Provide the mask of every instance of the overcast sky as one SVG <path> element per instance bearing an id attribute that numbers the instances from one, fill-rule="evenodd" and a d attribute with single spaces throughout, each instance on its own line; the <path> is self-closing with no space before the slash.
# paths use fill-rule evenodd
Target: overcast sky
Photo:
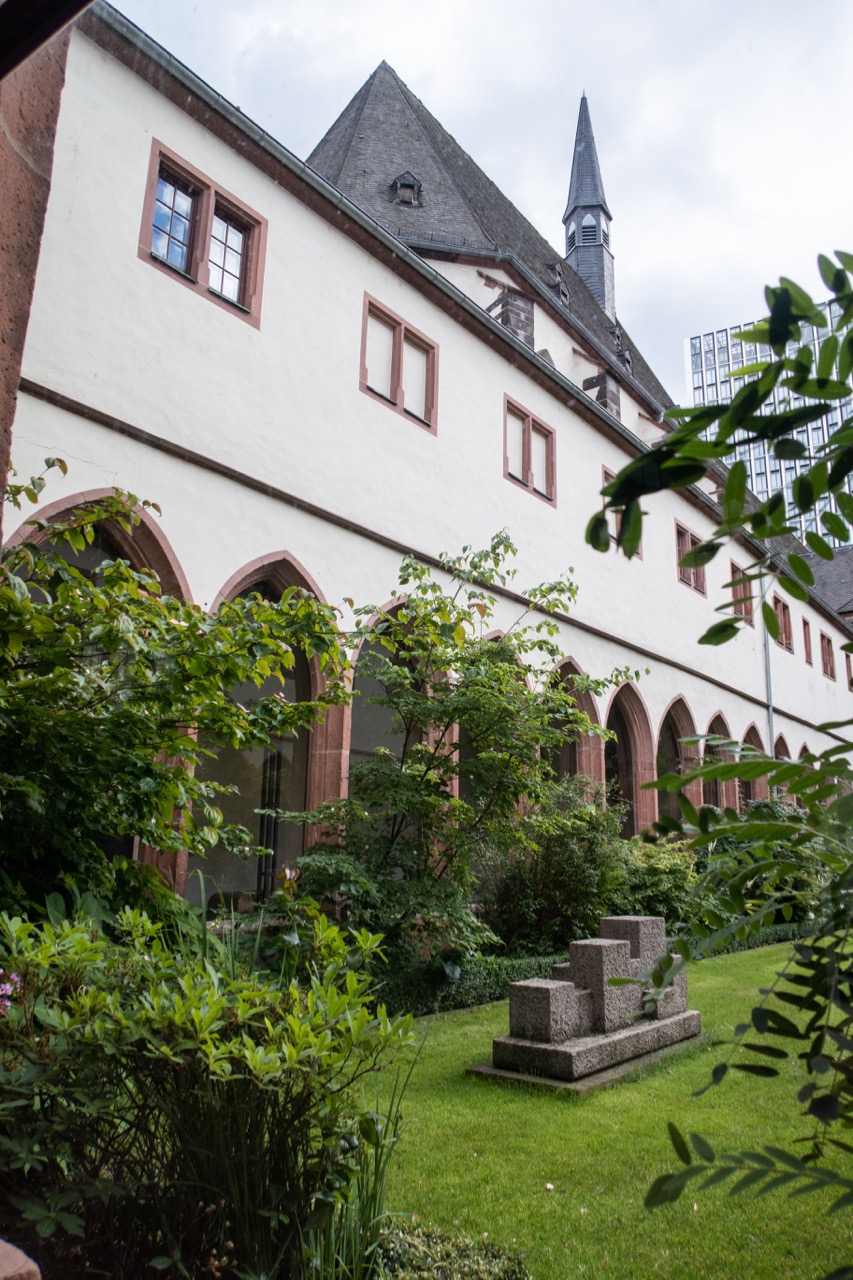
<path id="1" fill-rule="evenodd" d="M 706 329 L 753 319 L 763 312 L 763 285 L 784 274 L 821 293 L 814 261 L 818 252 L 853 248 L 853 187 L 848 80 L 853 61 L 853 2 L 820 0 L 807 7 L 794 0 L 434 0 L 428 6 L 399 0 L 117 0 L 122 11 L 298 156 L 304 158 L 383 58 L 557 250 L 565 247 L 562 223 L 580 95 L 586 90 L 613 227 L 618 317 L 676 400 L 684 399 L 683 338 Z"/>

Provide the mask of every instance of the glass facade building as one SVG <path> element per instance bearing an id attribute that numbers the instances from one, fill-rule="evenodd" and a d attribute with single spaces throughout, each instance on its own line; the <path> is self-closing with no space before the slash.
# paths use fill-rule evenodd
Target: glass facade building
<path id="1" fill-rule="evenodd" d="M 821 514 L 836 508 L 831 496 L 822 498 L 818 508 L 807 513 L 798 513 L 792 499 L 792 484 L 796 475 L 819 457 L 830 433 L 853 412 L 853 399 L 834 403 L 828 413 L 797 430 L 796 435 L 808 451 L 803 459 L 782 461 L 774 456 L 769 442 L 736 440 L 735 457 L 744 461 L 748 469 L 750 489 L 762 500 L 778 489 L 784 489 L 789 521 L 798 531 L 802 541 L 807 531 L 817 531 L 834 545 L 835 540 L 819 522 Z M 736 333 L 753 327 L 751 322 L 693 336 L 685 342 L 687 388 L 686 402 L 698 406 L 728 402 L 745 382 L 738 370 L 767 357 L 768 349 L 736 338 Z M 792 408 L 805 402 L 789 388 L 777 386 L 762 411 L 769 414 Z M 816 365 L 820 340 L 830 331 L 803 324 L 800 341 L 812 345 Z M 828 317 L 833 324 L 837 316 L 837 303 L 828 303 Z M 789 343 L 788 355 L 796 355 L 797 346 Z"/>

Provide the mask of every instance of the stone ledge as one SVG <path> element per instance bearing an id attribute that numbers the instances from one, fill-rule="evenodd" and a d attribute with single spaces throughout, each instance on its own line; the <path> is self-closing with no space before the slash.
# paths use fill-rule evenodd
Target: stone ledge
<path id="1" fill-rule="evenodd" d="M 529 1073 L 550 1077 L 556 1080 L 575 1081 L 700 1034 L 701 1022 L 699 1012 L 688 1011 L 653 1021 L 642 1021 L 608 1034 L 588 1036 L 558 1044 L 548 1044 L 507 1036 L 493 1040 L 493 1064 L 496 1069 Z"/>
<path id="2" fill-rule="evenodd" d="M 547 1090 L 582 1095 L 616 1084 L 672 1056 L 703 1042 L 707 1038 L 701 1035 L 683 1040 L 589 1075 L 578 1080 L 561 1080 L 526 1072 L 498 1068 L 487 1062 L 466 1068 L 466 1074 L 514 1085 L 524 1085 Z"/>

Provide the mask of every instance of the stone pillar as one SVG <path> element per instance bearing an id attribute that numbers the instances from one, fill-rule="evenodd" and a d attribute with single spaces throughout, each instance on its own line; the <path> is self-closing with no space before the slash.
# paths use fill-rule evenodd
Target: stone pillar
<path id="1" fill-rule="evenodd" d="M 52 172 L 54 146 L 70 33 L 66 30 L 14 71 L 0 84 L 0 225 L 4 226 L 0 243 L 0 351 L 0 494 L 5 493 L 11 450 L 11 437 L 26 334 L 33 295 Z M 0 505 L 0 535 L 2 539 L 2 509 Z"/>

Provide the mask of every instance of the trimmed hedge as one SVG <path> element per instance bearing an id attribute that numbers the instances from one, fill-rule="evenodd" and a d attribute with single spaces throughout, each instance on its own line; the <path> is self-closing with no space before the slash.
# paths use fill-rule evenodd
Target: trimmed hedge
<path id="1" fill-rule="evenodd" d="M 552 965 L 568 960 L 568 951 L 550 956 L 512 958 L 495 956 L 476 957 L 465 960 L 458 970 L 458 976 L 452 977 L 440 966 L 422 966 L 393 969 L 393 962 L 377 974 L 378 1000 L 385 1003 L 389 1014 L 397 1012 L 410 1012 L 417 1016 L 470 1007 L 506 998 L 510 983 L 538 977 L 550 978 Z"/>
<path id="2" fill-rule="evenodd" d="M 694 954 L 694 958 L 698 960 L 750 950 L 783 942 L 796 940 L 816 934 L 817 925 L 815 921 L 801 921 L 786 923 L 782 922 L 759 930 L 741 939 L 734 937 L 728 944 L 709 953 Z M 687 938 L 693 949 L 699 945 L 699 939 Z M 672 944 L 672 939 L 668 939 L 668 943 Z"/>
<path id="3" fill-rule="evenodd" d="M 378 1000 L 386 1005 L 389 1015 L 410 1011 L 415 1017 L 471 1007 L 507 998 L 510 983 L 534 978 L 550 978 L 552 965 L 568 961 L 568 951 L 548 956 L 506 957 L 495 956 L 475 957 L 463 961 L 456 977 L 451 977 L 441 966 L 393 967 L 393 961 L 377 974 Z M 772 925 L 742 939 L 735 939 L 712 955 L 724 955 L 797 939 L 815 933 L 815 922 L 795 922 Z M 697 960 L 706 958 L 700 953 Z"/>

